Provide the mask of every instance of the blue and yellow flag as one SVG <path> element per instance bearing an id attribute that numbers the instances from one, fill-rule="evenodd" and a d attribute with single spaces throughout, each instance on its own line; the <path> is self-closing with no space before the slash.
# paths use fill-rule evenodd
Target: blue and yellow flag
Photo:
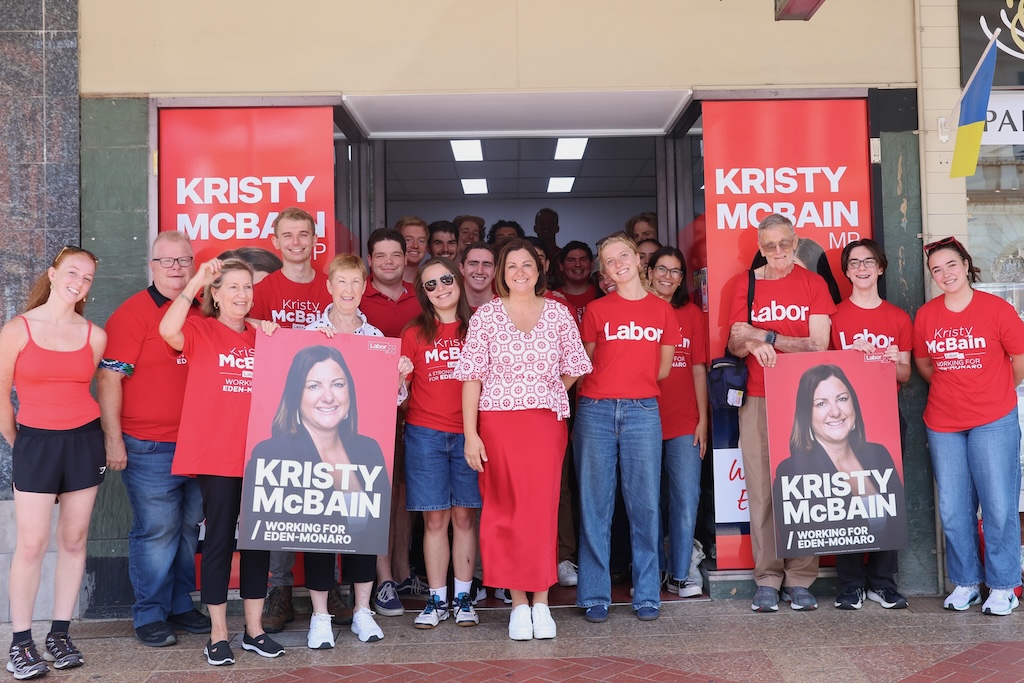
<path id="1" fill-rule="evenodd" d="M 980 150 L 982 136 L 986 122 L 988 103 L 992 87 L 997 50 L 992 40 L 989 45 L 976 72 L 974 79 L 968 85 L 961 100 L 959 120 L 950 172 L 950 178 L 966 177 L 973 176 L 976 171 Z"/>

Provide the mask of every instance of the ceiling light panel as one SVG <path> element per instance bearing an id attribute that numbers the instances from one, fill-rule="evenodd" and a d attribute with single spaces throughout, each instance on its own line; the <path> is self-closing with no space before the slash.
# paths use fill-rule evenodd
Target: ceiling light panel
<path id="1" fill-rule="evenodd" d="M 462 179 L 461 181 L 463 188 L 465 194 L 488 194 L 487 179 Z"/>
<path id="2" fill-rule="evenodd" d="M 578 160 L 582 159 L 588 142 L 588 138 L 558 138 L 554 156 L 555 160 Z"/>
<path id="3" fill-rule="evenodd" d="M 477 139 L 475 140 L 451 140 L 450 143 L 455 161 L 483 161 L 481 141 Z"/>
<path id="4" fill-rule="evenodd" d="M 576 177 L 553 177 L 549 179 L 547 191 L 549 193 L 566 193 L 571 191 Z"/>

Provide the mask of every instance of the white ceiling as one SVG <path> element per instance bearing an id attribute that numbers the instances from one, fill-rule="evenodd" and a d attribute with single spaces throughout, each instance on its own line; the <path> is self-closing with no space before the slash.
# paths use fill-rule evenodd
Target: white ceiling
<path id="1" fill-rule="evenodd" d="M 656 192 L 655 138 L 647 137 L 590 138 L 583 160 L 553 160 L 557 138 L 482 139 L 483 162 L 455 162 L 448 140 L 390 140 L 385 143 L 386 178 L 386 196 L 389 201 L 458 199 L 465 197 L 460 178 L 486 178 L 489 191 L 486 197 L 496 199 L 557 197 L 566 198 L 625 197 L 655 197 Z M 570 176 L 576 177 L 571 193 L 547 194 L 548 178 Z"/>
<path id="2" fill-rule="evenodd" d="M 546 191 L 549 177 L 574 176 L 576 180 L 571 193 L 553 196 L 580 198 L 607 197 L 652 197 L 656 196 L 655 137 L 668 133 L 691 98 L 691 90 L 644 90 L 640 91 L 372 95 L 345 95 L 343 106 L 368 138 L 387 140 L 385 151 L 388 200 L 392 201 L 456 199 L 464 196 L 460 178 L 486 178 L 490 199 L 551 197 Z M 484 160 L 480 162 L 455 162 L 448 139 L 482 138 Z M 590 137 L 584 158 L 578 161 L 554 160 L 556 137 Z"/>
<path id="3" fill-rule="evenodd" d="M 640 90 L 636 91 L 374 95 L 345 95 L 343 105 L 370 139 L 401 139 L 467 137 L 650 136 L 666 134 L 692 96 L 690 90 Z"/>

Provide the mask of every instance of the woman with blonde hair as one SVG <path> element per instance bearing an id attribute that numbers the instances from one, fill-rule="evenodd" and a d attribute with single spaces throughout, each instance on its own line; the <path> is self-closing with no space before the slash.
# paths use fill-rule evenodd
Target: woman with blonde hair
<path id="1" fill-rule="evenodd" d="M 196 477 L 202 493 L 206 528 L 201 565 L 202 601 L 208 608 L 212 624 L 211 635 L 203 651 L 210 666 L 234 665 L 236 657 L 229 646 L 226 607 L 236 526 L 242 498 L 242 480 L 257 328 L 246 320 L 253 303 L 253 269 L 239 259 L 213 259 L 203 264 L 165 313 L 159 327 L 161 337 L 188 362 L 189 370 L 179 434 L 171 474 Z M 240 550 L 240 589 L 245 617 L 242 648 L 271 659 L 284 654 L 284 648 L 265 633 L 261 621 L 269 571 L 269 551 Z M 202 292 L 202 315 L 187 317 L 192 301 Z M 278 328 L 277 322 L 262 321 L 259 328 L 268 335 Z"/>
<path id="2" fill-rule="evenodd" d="M 661 471 L 662 431 L 658 403 L 659 381 L 668 377 L 676 344 L 680 341 L 679 325 L 670 304 L 649 291 L 635 242 L 620 233 L 601 242 L 597 257 L 602 272 L 615 286 L 615 290 L 589 304 L 583 318 L 581 337 L 595 369 L 581 382 L 574 434 L 579 485 L 581 522 L 577 605 L 586 609 L 586 620 L 597 623 L 607 621 L 612 589 L 609 574 L 610 533 L 618 471 L 622 478 L 622 492 L 631 528 L 634 597 L 633 607 L 639 620 L 650 621 L 659 617 L 660 597 L 658 498 Z"/>

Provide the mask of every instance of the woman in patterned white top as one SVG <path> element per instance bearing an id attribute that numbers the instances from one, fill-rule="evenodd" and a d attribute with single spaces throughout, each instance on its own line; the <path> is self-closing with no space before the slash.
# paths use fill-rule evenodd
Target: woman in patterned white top
<path id="1" fill-rule="evenodd" d="M 480 524 L 480 542 L 485 584 L 510 587 L 513 605 L 508 634 L 513 639 L 554 638 L 557 630 L 547 605 L 548 588 L 557 581 L 557 519 L 562 463 L 567 443 L 568 387 L 593 368 L 581 343 L 575 318 L 564 304 L 545 298 L 545 283 L 536 249 L 523 239 L 513 239 L 503 247 L 496 270 L 495 286 L 499 297 L 479 308 L 471 322 L 455 377 L 463 381 L 463 415 L 466 461 L 478 472 L 483 502 Z M 532 610 L 527 593 L 533 592 Z"/>

